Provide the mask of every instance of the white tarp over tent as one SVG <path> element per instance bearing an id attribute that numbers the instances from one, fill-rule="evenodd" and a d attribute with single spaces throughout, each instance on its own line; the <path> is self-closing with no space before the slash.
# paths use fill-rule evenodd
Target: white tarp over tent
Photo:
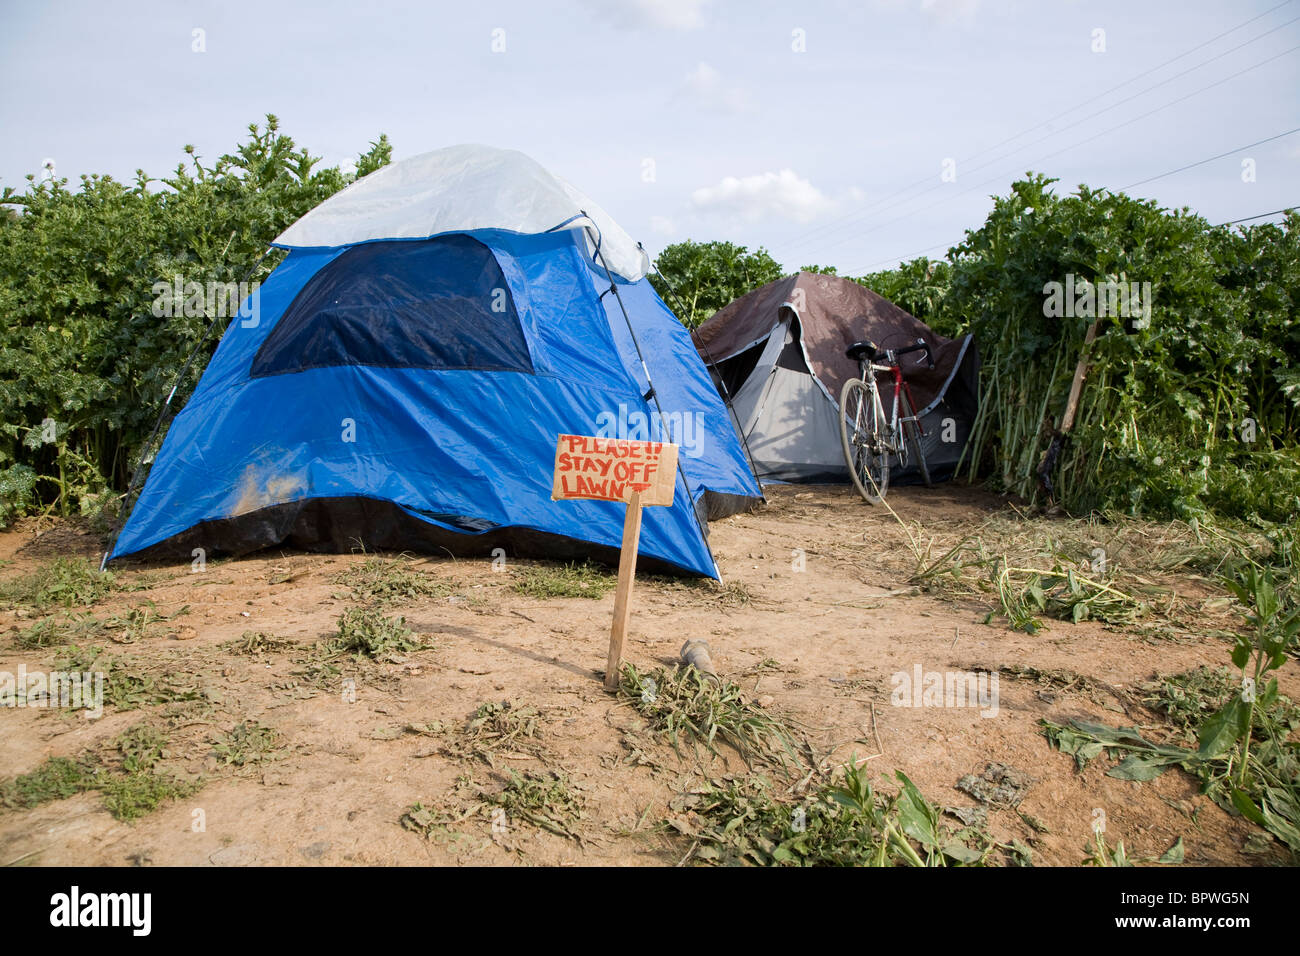
<path id="1" fill-rule="evenodd" d="M 611 271 L 632 282 L 639 281 L 649 270 L 648 255 L 607 213 L 578 190 L 519 151 L 470 144 L 444 148 L 387 165 L 358 180 L 310 211 L 277 237 L 273 245 L 292 248 L 333 247 L 382 239 L 422 239 L 442 234 L 493 228 L 523 234 L 539 234 L 560 228 L 584 230 L 590 252 L 595 248 L 586 227 L 593 227 L 600 237 L 601 251 Z"/>

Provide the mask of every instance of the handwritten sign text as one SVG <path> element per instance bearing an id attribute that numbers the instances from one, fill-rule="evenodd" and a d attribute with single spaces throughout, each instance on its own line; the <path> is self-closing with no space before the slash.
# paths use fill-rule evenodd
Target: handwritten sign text
<path id="1" fill-rule="evenodd" d="M 553 500 L 584 499 L 630 502 L 634 493 L 639 493 L 643 505 L 671 505 L 674 497 L 677 464 L 678 446 L 670 443 L 633 441 L 568 435 L 560 435 L 557 442 L 552 495 Z"/>

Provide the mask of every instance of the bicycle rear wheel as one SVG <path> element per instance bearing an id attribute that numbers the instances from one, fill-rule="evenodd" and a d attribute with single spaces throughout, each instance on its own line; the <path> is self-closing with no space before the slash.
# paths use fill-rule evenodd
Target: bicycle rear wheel
<path id="1" fill-rule="evenodd" d="M 915 413 L 906 391 L 899 394 L 901 426 L 906 433 L 907 439 L 916 457 L 919 472 L 925 487 L 932 487 L 932 482 L 928 466 L 921 443 L 921 434 L 919 422 L 915 418 Z"/>
<path id="2" fill-rule="evenodd" d="M 850 379 L 843 387 L 840 398 L 841 416 L 840 423 L 843 452 L 854 485 L 861 496 L 869 503 L 879 503 L 887 492 L 889 481 L 889 455 L 883 411 L 867 383 L 860 379 Z"/>

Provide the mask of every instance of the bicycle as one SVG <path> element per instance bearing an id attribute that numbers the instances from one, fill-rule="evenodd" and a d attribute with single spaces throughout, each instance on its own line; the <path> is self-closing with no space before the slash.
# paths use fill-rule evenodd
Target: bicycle
<path id="1" fill-rule="evenodd" d="M 919 338 L 914 345 L 899 349 L 880 349 L 871 341 L 856 342 L 846 350 L 846 356 L 859 364 L 859 377 L 845 382 L 840 396 L 842 448 L 856 489 L 868 503 L 880 503 L 887 493 L 890 476 L 890 456 L 898 457 L 899 467 L 907 467 L 909 446 L 915 455 L 921 478 L 928 488 L 932 483 L 921 443 L 924 431 L 916 415 L 909 387 L 903 376 L 901 357 L 921 350 L 931 370 L 935 367 L 931 348 Z M 892 374 L 893 390 L 890 413 L 886 415 L 876 377 L 885 372 Z"/>

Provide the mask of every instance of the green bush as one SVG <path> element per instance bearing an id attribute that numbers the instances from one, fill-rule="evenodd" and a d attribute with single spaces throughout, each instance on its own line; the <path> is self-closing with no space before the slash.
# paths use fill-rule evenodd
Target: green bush
<path id="1" fill-rule="evenodd" d="M 1187 518 L 1212 513 L 1249 520 L 1284 521 L 1300 511 L 1300 327 L 1296 291 L 1300 283 L 1299 217 L 1291 212 L 1283 223 L 1236 229 L 1214 227 L 1186 210 L 1163 210 L 1153 202 L 1081 186 L 1073 196 L 1057 197 L 1048 178 L 1033 175 L 999 198 L 984 224 L 951 251 L 947 290 L 930 322 L 948 334 L 971 331 L 982 353 L 981 412 L 963 468 L 968 477 L 987 478 L 1001 490 L 1037 498 L 1036 471 L 1063 411 L 1090 318 L 1045 315 L 1046 283 L 1065 283 L 1068 274 L 1095 281 L 1150 282 L 1153 302 L 1146 328 L 1126 317 L 1100 317 L 1073 434 L 1058 464 L 1055 480 L 1059 502 L 1077 514 L 1096 509 Z M 898 269 L 900 277 L 916 273 L 914 263 Z"/>
<path id="2" fill-rule="evenodd" d="M 659 274 L 652 273 L 649 279 L 656 290 L 687 328 L 694 328 L 730 302 L 759 287 L 782 277 L 782 267 L 761 247 L 752 253 L 744 246 L 719 241 L 699 243 L 688 240 L 667 246 L 655 261 Z"/>
<path id="3" fill-rule="evenodd" d="M 248 140 L 208 166 L 187 146 L 187 158 L 171 176 L 156 181 L 140 171 L 129 185 L 107 176 L 83 176 L 79 188 L 70 190 L 66 179 L 37 183 L 32 176 L 24 192 L 4 187 L 0 209 L 22 212 L 0 216 L 0 409 L 0 523 L 40 505 L 67 515 L 97 507 L 106 491 L 124 491 L 132 468 L 186 357 L 201 342 L 210 320 L 206 314 L 155 318 L 155 284 L 181 276 L 186 283 L 262 281 L 279 259 L 273 254 L 248 274 L 275 235 L 355 177 L 326 167 L 279 130 L 277 118 L 268 115 L 265 127 L 250 124 Z M 210 336 L 181 386 L 172 410 L 182 406 L 221 335 Z M 359 158 L 356 176 L 388 163 L 392 151 L 384 136 Z"/>

